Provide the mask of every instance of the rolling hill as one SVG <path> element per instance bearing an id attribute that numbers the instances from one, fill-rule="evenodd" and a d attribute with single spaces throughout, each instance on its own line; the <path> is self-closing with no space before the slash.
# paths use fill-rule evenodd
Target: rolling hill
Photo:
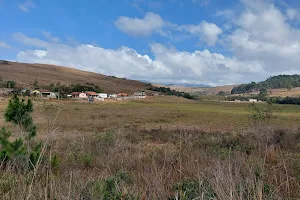
<path id="1" fill-rule="evenodd" d="M 36 78 L 40 86 L 48 86 L 53 83 L 55 85 L 58 81 L 62 85 L 66 85 L 77 84 L 86 85 L 87 83 L 97 85 L 107 93 L 113 93 L 124 92 L 131 93 L 145 88 L 145 83 L 138 81 L 133 80 L 129 80 L 122 78 L 113 77 L 91 72 L 83 71 L 71 68 L 61 66 L 41 64 L 35 64 L 12 62 L 4 61 L 0 61 L 0 77 L 5 80 L 14 80 L 19 87 L 33 88 L 33 83 Z"/>
<path id="2" fill-rule="evenodd" d="M 227 92 L 225 93 L 230 93 L 232 89 L 239 85 L 227 85 L 223 86 L 209 87 L 188 87 L 173 85 L 167 85 L 169 86 L 158 84 L 154 84 L 154 86 L 159 87 L 167 87 L 173 90 L 180 91 L 180 92 L 184 92 L 192 94 L 196 94 L 201 93 L 208 95 L 215 95 L 222 91 Z"/>

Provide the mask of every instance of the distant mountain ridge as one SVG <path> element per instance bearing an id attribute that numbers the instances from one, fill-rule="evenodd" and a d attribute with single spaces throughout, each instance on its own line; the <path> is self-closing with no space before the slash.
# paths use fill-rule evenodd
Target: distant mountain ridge
<path id="1" fill-rule="evenodd" d="M 200 84 L 186 83 L 176 83 L 172 84 L 168 84 L 165 86 L 180 86 L 192 88 L 192 87 L 197 88 L 212 88 L 212 86 L 204 84 Z"/>

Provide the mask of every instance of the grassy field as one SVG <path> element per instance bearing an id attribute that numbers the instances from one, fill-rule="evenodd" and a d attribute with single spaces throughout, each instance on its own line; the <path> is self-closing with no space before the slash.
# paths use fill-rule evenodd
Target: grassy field
<path id="1" fill-rule="evenodd" d="M 43 162 L 33 171 L 24 173 L 5 168 L 0 170 L 0 195 L 4 199 L 182 199 L 297 199 L 300 195 L 300 132 L 298 128 L 300 117 L 300 106 L 288 105 L 274 105 L 274 116 L 270 123 L 253 124 L 249 117 L 249 104 L 245 103 L 209 102 L 196 102 L 180 98 L 170 97 L 154 97 L 143 100 L 102 103 L 95 103 L 64 101 L 52 101 L 34 100 L 35 111 L 33 115 L 34 121 L 38 127 L 38 134 L 37 139 L 47 144 L 47 150 L 43 156 Z M 0 101 L 0 126 L 5 126 L 12 130 L 14 137 L 18 136 L 18 129 L 4 121 L 3 117 L 8 101 Z"/>
<path id="2" fill-rule="evenodd" d="M 239 131 L 248 129 L 249 125 L 249 103 L 239 103 L 204 101 L 196 102 L 179 98 L 171 97 L 158 97 L 145 100 L 108 103 L 104 103 L 52 102 L 46 102 L 40 101 L 35 103 L 36 107 L 34 115 L 35 121 L 39 126 L 42 133 L 47 129 L 47 120 L 56 118 L 55 125 L 58 129 L 58 131 L 65 132 L 79 131 L 86 132 L 92 132 L 113 128 L 129 128 L 150 129 L 154 128 L 175 129 L 181 128 L 186 129 L 199 129 L 205 131 L 218 131 L 222 132 L 231 131 Z M 300 107 L 293 105 L 274 105 L 274 117 L 271 122 L 274 126 L 280 126 L 281 128 L 290 127 L 297 127 L 300 119 Z"/>

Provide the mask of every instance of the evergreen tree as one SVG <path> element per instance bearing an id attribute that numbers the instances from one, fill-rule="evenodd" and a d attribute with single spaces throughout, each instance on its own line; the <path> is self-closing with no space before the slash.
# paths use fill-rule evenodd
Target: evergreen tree
<path id="1" fill-rule="evenodd" d="M 15 95 L 9 102 L 8 108 L 5 113 L 5 120 L 14 124 L 18 126 L 20 130 L 20 134 L 18 138 L 13 141 L 10 141 L 11 132 L 3 128 L 0 131 L 0 157 L 1 161 L 5 164 L 10 161 L 16 167 L 24 169 L 33 169 L 37 162 L 40 155 L 41 149 L 41 143 L 36 143 L 31 140 L 36 136 L 36 127 L 33 122 L 31 115 L 30 115 L 33 111 L 33 105 L 30 99 L 26 103 L 24 99 L 20 100 L 18 96 Z"/>

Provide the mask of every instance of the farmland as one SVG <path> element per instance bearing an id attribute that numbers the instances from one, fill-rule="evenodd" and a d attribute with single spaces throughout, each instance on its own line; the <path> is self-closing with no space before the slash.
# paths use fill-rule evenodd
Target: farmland
<path id="1" fill-rule="evenodd" d="M 181 98 L 164 96 L 162 97 L 150 97 L 142 100 L 115 102 L 102 102 L 96 103 L 65 101 L 53 101 L 37 99 L 33 101 L 34 107 L 33 119 L 38 128 L 37 140 L 41 140 L 50 146 L 44 156 L 44 160 L 34 173 L 18 174 L 9 170 L 0 172 L 3 180 L 0 184 L 1 194 L 4 199 L 21 199 L 29 197 L 29 199 L 187 199 L 197 198 L 204 199 L 228 199 L 231 194 L 234 199 L 276 199 L 285 197 L 296 198 L 299 194 L 299 170 L 300 162 L 297 145 L 300 144 L 298 124 L 300 119 L 300 107 L 293 105 L 274 105 L 274 115 L 268 124 L 254 124 L 249 118 L 249 103 L 237 103 L 206 101 L 193 101 Z M 19 129 L 4 121 L 3 117 L 8 101 L 1 101 L 0 111 L 1 118 L 0 125 L 13 130 L 13 137 L 17 137 Z M 259 107 L 266 106 L 259 103 Z"/>

